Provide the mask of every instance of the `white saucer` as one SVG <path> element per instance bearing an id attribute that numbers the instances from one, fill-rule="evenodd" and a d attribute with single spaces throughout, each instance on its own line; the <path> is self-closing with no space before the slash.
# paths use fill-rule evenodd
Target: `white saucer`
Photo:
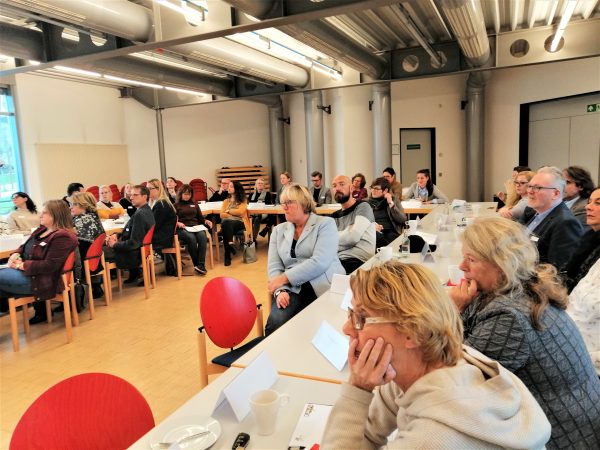
<path id="1" fill-rule="evenodd" d="M 174 442 L 185 437 L 208 430 L 211 432 L 204 436 L 184 441 L 171 447 L 178 449 L 205 450 L 212 446 L 217 440 L 221 433 L 221 427 L 219 422 L 211 417 L 179 417 L 159 426 L 152 431 L 149 440 L 151 449 L 160 449 L 159 442 Z"/>

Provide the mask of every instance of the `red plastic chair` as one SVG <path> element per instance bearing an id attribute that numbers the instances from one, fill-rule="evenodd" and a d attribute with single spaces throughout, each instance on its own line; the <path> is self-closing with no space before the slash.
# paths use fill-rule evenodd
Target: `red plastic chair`
<path id="1" fill-rule="evenodd" d="M 209 281 L 205 286 L 200 297 L 200 315 L 203 326 L 199 328 L 198 340 L 201 388 L 208 384 L 208 375 L 225 371 L 236 360 L 261 341 L 264 337 L 262 312 L 260 311 L 261 305 L 257 303 L 250 289 L 239 280 L 228 277 L 218 277 Z M 230 351 L 213 359 L 211 364 L 207 363 L 206 334 L 217 347 L 232 349 Z M 254 327 L 258 336 L 240 347 L 233 349 L 246 339 Z"/>
<path id="2" fill-rule="evenodd" d="M 90 187 L 86 188 L 86 192 L 89 192 L 95 197 L 96 201 L 99 201 L 99 187 L 97 186 L 88 186 Z"/>
<path id="3" fill-rule="evenodd" d="M 106 263 L 103 252 L 103 245 L 107 234 L 103 233 L 97 237 L 88 249 L 83 261 L 83 265 L 85 278 L 88 288 L 88 300 L 90 316 L 90 319 L 94 319 L 95 313 L 95 308 L 92 287 L 91 274 L 99 269 L 100 264 L 102 264 L 103 269 L 95 275 L 102 275 L 102 283 L 105 293 L 105 299 L 107 306 L 110 305 L 111 295 L 110 278 L 107 277 Z M 74 315 L 78 313 L 75 311 Z"/>
<path id="4" fill-rule="evenodd" d="M 184 183 L 180 180 L 176 180 L 176 185 L 175 190 L 178 191 L 179 191 L 179 190 L 183 184 Z"/>
<path id="5" fill-rule="evenodd" d="M 9 446 L 10 450 L 55 449 L 89 450 L 126 449 L 156 425 L 151 410 L 143 395 L 130 383 L 116 376 L 103 373 L 86 373 L 67 378 L 50 388 L 34 401 L 21 418 L 15 429 Z"/>
<path id="6" fill-rule="evenodd" d="M 193 190 L 193 196 L 196 201 L 203 201 L 207 200 L 207 185 L 205 181 L 201 179 L 192 179 L 189 183 Z"/>
<path id="7" fill-rule="evenodd" d="M 69 292 L 71 292 L 71 301 L 74 309 L 75 305 L 74 297 L 73 268 L 75 260 L 75 253 L 71 252 L 66 259 L 63 266 L 63 270 L 61 275 L 64 287 L 63 292 L 54 298 L 45 301 L 48 320 L 48 324 L 52 322 L 52 315 L 50 301 L 60 302 L 63 304 L 66 334 L 67 334 L 67 343 L 71 343 L 72 339 L 71 307 L 69 301 Z M 22 315 L 25 334 L 28 336 L 30 332 L 29 315 L 29 311 L 27 306 L 35 301 L 35 297 L 31 296 L 19 297 L 8 298 L 12 342 L 13 346 L 13 351 L 18 352 L 20 348 L 19 342 L 17 314 L 16 308 L 22 306 Z"/>
<path id="8" fill-rule="evenodd" d="M 112 193 L 112 201 L 116 202 L 120 202 L 119 201 L 121 198 L 122 197 L 118 187 L 116 184 L 110 184 L 109 187 Z"/>

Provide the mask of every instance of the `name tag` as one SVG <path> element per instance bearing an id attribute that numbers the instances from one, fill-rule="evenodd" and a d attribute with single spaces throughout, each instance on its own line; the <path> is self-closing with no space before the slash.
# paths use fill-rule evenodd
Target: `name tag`
<path id="1" fill-rule="evenodd" d="M 532 235 L 531 234 L 530 239 L 532 242 L 537 242 L 539 241 L 539 237 L 535 236 L 536 235 Z"/>
<path id="2" fill-rule="evenodd" d="M 41 246 L 45 246 L 48 244 L 45 242 L 40 242 L 39 246 L 40 245 Z"/>
<path id="3" fill-rule="evenodd" d="M 193 204 L 189 206 L 192 208 L 196 208 L 196 205 Z"/>

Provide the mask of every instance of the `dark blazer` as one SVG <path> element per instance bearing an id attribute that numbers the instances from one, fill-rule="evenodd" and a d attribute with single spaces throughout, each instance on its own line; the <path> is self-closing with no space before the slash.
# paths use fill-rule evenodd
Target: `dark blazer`
<path id="1" fill-rule="evenodd" d="M 538 249 L 540 262 L 553 264 L 557 268 L 563 267 L 578 246 L 579 240 L 583 233 L 583 228 L 563 201 L 532 231 L 532 239 L 536 244 Z M 530 222 L 533 218 L 531 215 L 532 208 L 527 208 L 526 213 L 523 219 L 525 224 Z"/>
<path id="2" fill-rule="evenodd" d="M 137 210 L 127 223 L 119 240 L 113 247 L 115 254 L 115 260 L 118 268 L 124 269 L 135 268 L 141 265 L 141 259 L 140 250 L 144 237 L 155 222 L 154 216 L 150 207 L 146 204 Z"/>
<path id="3" fill-rule="evenodd" d="M 591 228 L 587 224 L 586 209 L 585 209 L 588 202 L 588 198 L 580 198 L 569 208 L 575 217 L 581 224 L 585 232 Z"/>
<path id="4" fill-rule="evenodd" d="M 61 277 L 62 269 L 67 258 L 72 251 L 77 247 L 78 241 L 75 233 L 64 229 L 60 229 L 51 233 L 34 244 L 31 253 L 30 258 L 24 261 L 24 275 L 31 277 L 32 289 L 32 295 L 39 300 L 46 300 L 54 297 L 64 289 Z M 32 239 L 35 239 L 48 229 L 41 225 L 16 252 L 22 255 L 26 244 Z"/>
<path id="5" fill-rule="evenodd" d="M 165 200 L 160 200 L 155 203 L 152 209 L 155 221 L 155 228 L 152 243 L 154 250 L 159 250 L 163 248 L 169 248 L 173 246 L 173 240 L 177 218 L 174 207 Z"/>

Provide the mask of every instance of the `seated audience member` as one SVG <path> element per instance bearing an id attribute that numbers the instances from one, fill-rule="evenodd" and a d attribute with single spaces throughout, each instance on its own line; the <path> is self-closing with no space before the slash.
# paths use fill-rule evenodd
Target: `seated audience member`
<path id="1" fill-rule="evenodd" d="M 412 449 L 464 449 L 487 448 L 542 449 L 550 436 L 550 424 L 535 399 L 519 379 L 497 362 L 462 344 L 462 326 L 459 314 L 448 298 L 436 275 L 423 266 L 392 261 L 368 270 L 359 270 L 351 277 L 352 303 L 343 331 L 350 337 L 348 356 L 350 375 L 348 382 L 341 385 L 341 394 L 330 414 L 321 445 L 321 449 L 373 449 L 377 448 Z"/>
<path id="2" fill-rule="evenodd" d="M 176 190 L 177 183 L 176 179 L 172 177 L 167 177 L 166 183 L 165 184 L 165 188 L 166 194 L 173 205 L 174 204 L 175 204 L 177 200 L 177 188 Z"/>
<path id="3" fill-rule="evenodd" d="M 338 257 L 347 274 L 350 274 L 375 254 L 376 237 L 373 211 L 367 202 L 355 200 L 351 195 L 351 182 L 349 177 L 340 174 L 332 181 L 332 190 L 335 201 L 342 205 L 342 209 L 333 214 L 339 234 Z"/>
<path id="4" fill-rule="evenodd" d="M 449 200 L 447 196 L 432 182 L 429 169 L 422 169 L 417 172 L 416 181 L 411 184 L 407 198 L 410 199 L 418 199 L 425 203 L 439 204 L 442 203 L 448 203 Z"/>
<path id="5" fill-rule="evenodd" d="M 352 197 L 358 200 L 362 200 L 368 197 L 367 189 L 365 187 L 366 183 L 366 179 L 362 173 L 356 173 L 352 178 Z"/>
<path id="6" fill-rule="evenodd" d="M 536 250 L 525 229 L 521 225 L 500 217 L 479 218 L 462 233 L 463 259 L 459 267 L 464 273 L 464 280 L 449 293 L 463 315 L 465 342 L 501 364 L 520 378 L 536 399 L 546 414 L 552 426 L 552 433 L 548 448 L 600 448 L 600 383 L 579 330 L 566 312 L 568 297 L 555 268 L 548 264 L 538 264 Z"/>
<path id="7" fill-rule="evenodd" d="M 47 321 L 47 314 L 44 300 L 53 298 L 64 290 L 61 275 L 64 264 L 68 256 L 77 246 L 77 239 L 73 230 L 73 225 L 69 209 L 63 200 L 50 200 L 44 204 L 40 216 L 40 225 L 30 236 L 8 259 L 7 267 L 0 269 L 0 295 L 2 311 L 8 311 L 8 305 L 7 298 L 14 296 L 34 296 L 38 301 L 32 303 L 36 314 L 28 320 L 31 325 Z"/>
<path id="8" fill-rule="evenodd" d="M 531 171 L 530 167 L 524 166 L 514 166 L 511 178 L 505 181 L 504 185 L 506 190 L 496 193 L 496 197 L 504 204 L 498 206 L 502 207 L 510 203 L 513 204 L 518 200 L 516 189 L 514 182 L 517 176 L 520 172 Z"/>
<path id="9" fill-rule="evenodd" d="M 194 265 L 194 270 L 201 275 L 206 275 L 207 271 L 205 265 L 205 261 L 207 245 L 206 231 L 189 231 L 184 227 L 194 227 L 200 225 L 206 226 L 208 230 L 212 227 L 212 223 L 208 220 L 204 218 L 199 206 L 194 200 L 192 187 L 187 184 L 183 184 L 178 192 L 175 207 L 178 219 L 177 226 L 178 228 L 177 233 L 179 237 L 186 246 Z"/>
<path id="10" fill-rule="evenodd" d="M 310 193 L 317 206 L 320 206 L 324 204 L 332 204 L 332 198 L 330 189 L 324 186 L 322 178 L 322 173 L 318 171 L 313 171 L 311 174 L 311 179 L 312 185 L 310 188 Z"/>
<path id="11" fill-rule="evenodd" d="M 83 184 L 75 182 L 68 184 L 67 191 L 67 196 L 63 197 L 62 200 L 66 203 L 69 208 L 71 204 L 71 197 L 74 193 L 79 192 L 83 192 L 84 188 Z"/>
<path id="12" fill-rule="evenodd" d="M 128 284 L 136 283 L 141 275 L 140 265 L 142 264 L 140 251 L 145 235 L 155 223 L 154 215 L 148 203 L 149 193 L 148 187 L 137 185 L 132 187 L 131 200 L 133 205 L 137 210 L 125 225 L 123 233 L 119 235 L 115 234 L 111 235 L 107 238 L 107 245 L 113 251 L 105 250 L 105 259 L 115 261 L 118 269 L 129 269 L 129 278 L 124 282 Z"/>
<path id="13" fill-rule="evenodd" d="M 515 188 L 513 188 L 514 194 L 511 192 L 506 200 L 504 207 L 500 208 L 498 212 L 502 217 L 516 221 L 522 219 L 528 204 L 527 187 L 531 179 L 535 174 L 535 172 L 529 171 L 522 171 L 517 174 L 513 183 Z"/>
<path id="14" fill-rule="evenodd" d="M 569 260 L 563 268 L 562 274 L 569 293 L 573 289 L 588 272 L 600 257 L 600 188 L 596 188 L 591 194 L 586 209 L 587 224 L 590 228 L 575 245 L 574 251 Z M 600 297 L 600 293 L 596 293 Z"/>
<path id="15" fill-rule="evenodd" d="M 251 226 L 247 214 L 247 202 L 244 188 L 239 182 L 235 181 L 229 183 L 229 197 L 223 201 L 220 214 L 221 222 L 221 231 L 223 239 L 224 249 L 224 266 L 231 266 L 231 255 L 236 253 L 233 244 L 233 239 L 235 234 L 242 230 L 251 230 Z"/>
<path id="16" fill-rule="evenodd" d="M 268 214 L 252 214 L 252 223 L 253 239 L 255 242 L 259 233 L 264 238 L 268 233 L 273 225 L 273 216 Z M 270 205 L 274 204 L 272 194 L 265 189 L 265 181 L 261 178 L 257 178 L 254 189 L 249 198 L 249 203 L 262 203 Z M 265 227 L 259 232 L 260 224 L 265 223 Z"/>
<path id="17" fill-rule="evenodd" d="M 402 201 L 402 186 L 400 182 L 396 180 L 396 174 L 395 170 L 391 167 L 387 167 L 382 171 L 382 176 L 387 180 L 391 187 L 391 191 L 394 196 Z"/>
<path id="18" fill-rule="evenodd" d="M 292 178 L 289 172 L 285 171 L 280 173 L 280 181 L 281 187 L 278 192 L 277 199 L 277 200 L 281 199 L 281 196 L 284 190 L 288 187 L 294 184 L 292 181 Z"/>
<path id="19" fill-rule="evenodd" d="M 173 238 L 177 221 L 177 217 L 175 208 L 169 199 L 160 180 L 155 178 L 150 180 L 147 185 L 150 197 L 149 203 L 155 220 L 155 228 L 152 241 L 153 251 L 160 253 L 160 249 L 173 247 Z"/>
<path id="20" fill-rule="evenodd" d="M 35 204 L 26 192 L 16 192 L 12 194 L 12 201 L 15 209 L 8 215 L 8 232 L 12 234 L 20 233 L 23 234 L 30 234 L 34 228 L 38 227 L 40 223 L 40 217 Z"/>
<path id="21" fill-rule="evenodd" d="M 131 217 L 135 213 L 136 209 L 133 205 L 131 201 L 131 189 L 133 184 L 128 182 L 124 185 L 123 192 L 123 197 L 118 201 L 121 206 L 127 213 Z"/>
<path id="22" fill-rule="evenodd" d="M 305 186 L 295 185 L 288 188 L 282 195 L 281 202 L 285 212 L 286 222 L 280 224 L 274 228 L 269 245 L 268 267 L 269 279 L 268 288 L 273 297 L 271 311 L 265 329 L 266 335 L 270 334 L 328 290 L 334 273 L 345 274 L 344 269 L 338 260 L 337 249 L 338 234 L 334 220 L 328 217 L 318 216 L 315 212 L 314 200 Z"/>
<path id="23" fill-rule="evenodd" d="M 595 186 L 590 174 L 586 169 L 578 166 L 570 166 L 563 170 L 563 175 L 566 184 L 563 196 L 563 200 L 576 218 L 582 225 L 585 231 L 589 229 L 586 223 L 586 207 L 589 197 Z"/>
<path id="24" fill-rule="evenodd" d="M 112 202 L 112 191 L 108 185 L 103 185 L 99 187 L 100 200 L 97 204 L 97 208 L 98 214 L 101 219 L 117 219 L 121 215 L 125 214 L 125 211 L 121 205 L 117 202 Z"/>
<path id="25" fill-rule="evenodd" d="M 576 247 L 583 232 L 582 226 L 562 200 L 565 184 L 561 171 L 555 167 L 543 167 L 537 171 L 536 175 L 530 181 L 527 188 L 528 206 L 523 217 L 520 222 L 525 224 L 531 235 L 531 239 L 537 246 L 540 262 L 552 264 L 560 269 L 569 259 Z"/>
<path id="26" fill-rule="evenodd" d="M 225 200 L 229 195 L 228 190 L 230 182 L 230 178 L 222 178 L 220 182 L 219 189 L 213 192 L 211 196 L 208 201 L 211 202 L 221 202 Z M 221 223 L 220 216 L 219 214 L 209 214 L 206 219 L 210 220 L 213 224 Z"/>
<path id="27" fill-rule="evenodd" d="M 376 239 L 376 247 L 379 248 L 388 245 L 393 241 L 402 233 L 404 224 L 407 219 L 400 200 L 392 195 L 390 191 L 390 186 L 388 182 L 385 178 L 381 177 L 374 180 L 371 184 L 371 193 L 368 202 L 373 211 L 375 221 Z"/>

